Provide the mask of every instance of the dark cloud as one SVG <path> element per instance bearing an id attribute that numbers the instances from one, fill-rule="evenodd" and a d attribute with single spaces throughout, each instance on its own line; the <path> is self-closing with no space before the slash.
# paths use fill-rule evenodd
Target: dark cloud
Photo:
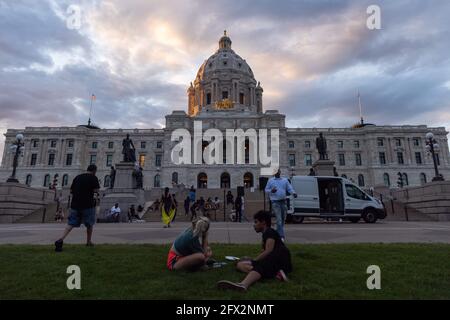
<path id="1" fill-rule="evenodd" d="M 175 109 L 186 109 L 186 87 L 194 78 L 200 64 L 216 50 L 218 39 L 226 28 L 233 41 L 233 47 L 251 66 L 264 88 L 266 109 L 277 108 L 287 115 L 287 125 L 305 127 L 347 127 L 358 121 L 359 115 L 356 94 L 360 90 L 366 120 L 377 124 L 423 124 L 450 127 L 450 56 L 450 26 L 448 22 L 450 3 L 442 1 L 337 1 L 287 0 L 282 2 L 265 0 L 259 1 L 146 1 L 142 0 L 122 1 L 34 1 L 30 0 L 0 1 L 0 130 L 30 126 L 71 126 L 86 123 L 89 111 L 89 98 L 92 93 L 97 95 L 93 115 L 94 121 L 102 127 L 157 127 L 164 122 L 164 116 Z M 81 5 L 83 24 L 80 30 L 68 30 L 64 17 L 70 4 Z M 381 7 L 382 29 L 370 31 L 366 27 L 366 7 L 375 3 Z"/>

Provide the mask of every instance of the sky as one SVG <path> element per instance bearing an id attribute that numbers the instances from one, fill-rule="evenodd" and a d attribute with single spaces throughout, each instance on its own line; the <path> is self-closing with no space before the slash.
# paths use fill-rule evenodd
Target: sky
<path id="1" fill-rule="evenodd" d="M 234 0 L 163 0 L 70 1 L 42 0 L 0 0 L 0 135 L 0 157 L 3 150 L 4 134 L 8 128 L 24 128 L 28 126 L 74 126 L 88 122 L 91 94 L 96 96 L 92 116 L 93 122 L 102 128 L 162 128 L 166 117 L 173 110 L 187 110 L 187 89 L 202 63 L 218 49 L 218 41 L 225 29 L 233 42 L 232 49 L 247 61 L 264 90 L 263 99 L 264 109 L 276 109 L 285 114 L 287 127 L 348 127 L 359 121 L 357 92 L 360 91 L 365 121 L 379 125 L 423 124 L 450 128 L 450 1 L 431 0 L 361 1 L 306 0 L 302 1 Z M 380 9 L 380 29 L 368 29 L 366 21 L 373 14 L 366 11 L 369 5 L 378 5 Z"/>

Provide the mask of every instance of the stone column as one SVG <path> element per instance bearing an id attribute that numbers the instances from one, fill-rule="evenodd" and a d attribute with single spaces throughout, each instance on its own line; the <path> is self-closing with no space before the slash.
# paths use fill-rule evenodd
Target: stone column
<path id="1" fill-rule="evenodd" d="M 392 163 L 393 161 L 392 153 L 393 153 L 391 142 L 391 139 L 389 138 L 387 138 L 387 151 L 386 149 L 387 163 L 388 165 Z"/>

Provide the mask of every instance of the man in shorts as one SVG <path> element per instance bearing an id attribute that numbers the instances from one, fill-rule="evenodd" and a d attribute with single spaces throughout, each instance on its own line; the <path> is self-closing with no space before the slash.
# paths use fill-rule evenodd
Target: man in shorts
<path id="1" fill-rule="evenodd" d="M 74 227 L 80 227 L 81 223 L 83 222 L 87 229 L 87 241 L 86 246 L 93 246 L 91 239 L 96 218 L 95 217 L 95 206 L 94 193 L 98 193 L 100 186 L 96 176 L 97 167 L 94 165 L 89 165 L 86 172 L 75 177 L 70 188 L 72 194 L 71 209 L 68 218 L 68 224 L 62 237 L 55 242 L 55 252 L 62 252 L 63 241 Z"/>

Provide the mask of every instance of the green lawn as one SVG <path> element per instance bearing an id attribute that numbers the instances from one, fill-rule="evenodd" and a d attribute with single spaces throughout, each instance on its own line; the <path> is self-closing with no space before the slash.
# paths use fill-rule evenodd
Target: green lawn
<path id="1" fill-rule="evenodd" d="M 56 254 L 51 246 L 7 245 L 0 246 L 0 299 L 249 299 L 405 299 L 450 299 L 450 245 L 438 244 L 346 244 L 342 245 L 289 245 L 295 270 L 290 276 L 290 282 L 284 283 L 274 280 L 259 282 L 246 293 L 229 292 L 217 290 L 215 285 L 218 280 L 224 279 L 239 281 L 243 275 L 236 272 L 231 263 L 223 268 L 194 273 L 170 272 L 165 267 L 168 245 L 98 245 L 92 249 L 79 245 L 65 245 L 64 252 Z M 227 255 L 255 255 L 261 247 L 256 245 L 213 245 L 215 259 L 220 259 Z M 73 264 L 81 266 L 81 290 L 68 290 L 66 286 L 66 268 Z M 366 286 L 366 270 L 369 265 L 378 265 L 381 269 L 381 290 L 368 290 Z"/>

